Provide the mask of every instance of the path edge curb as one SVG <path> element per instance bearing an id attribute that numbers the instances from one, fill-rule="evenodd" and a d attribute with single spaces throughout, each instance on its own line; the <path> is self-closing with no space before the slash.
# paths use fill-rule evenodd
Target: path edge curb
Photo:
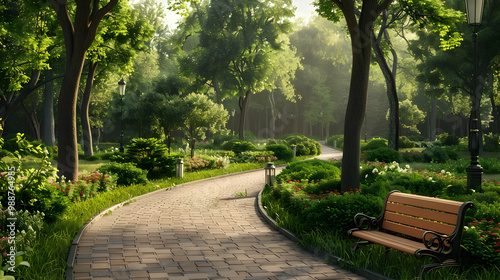
<path id="1" fill-rule="evenodd" d="M 346 264 L 350 267 L 349 271 L 350 270 L 359 275 L 367 278 L 371 280 L 393 280 L 393 279 L 372 271 L 365 269 L 354 269 L 354 265 L 350 262 L 343 259 L 339 257 L 326 252 L 322 250 L 308 245 L 305 249 L 312 253 L 316 256 L 321 258 L 329 263 L 338 265 L 342 263 Z M 256 200 L 256 206 L 257 210 L 263 218 L 269 225 L 283 234 L 295 243 L 303 241 L 291 232 L 286 229 L 279 226 L 275 220 L 268 215 L 266 211 L 262 205 L 262 194 L 264 190 L 262 189 L 259 193 Z"/>
<path id="2" fill-rule="evenodd" d="M 107 213 L 121 207 L 134 201 L 154 194 L 160 192 L 164 191 L 168 191 L 175 187 L 182 187 L 188 185 L 226 177 L 248 173 L 257 172 L 263 170 L 264 168 L 256 169 L 244 171 L 212 177 L 194 181 L 184 183 L 170 187 L 165 188 L 161 189 L 155 191 L 131 198 L 127 200 L 120 203 L 114 205 L 104 210 L 85 223 L 80 229 L 73 239 L 68 255 L 66 262 L 67 266 L 65 280 L 74 280 L 73 275 L 73 270 L 78 244 L 82 236 L 89 227 Z"/>

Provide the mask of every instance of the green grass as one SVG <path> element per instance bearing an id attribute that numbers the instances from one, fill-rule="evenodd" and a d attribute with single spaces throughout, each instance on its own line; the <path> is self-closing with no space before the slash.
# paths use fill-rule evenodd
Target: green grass
<path id="1" fill-rule="evenodd" d="M 33 248 L 34 250 L 32 255 L 26 256 L 26 260 L 30 263 L 31 268 L 18 268 L 20 279 L 55 279 L 57 280 L 64 279 L 66 268 L 66 262 L 71 244 L 76 234 L 85 223 L 104 210 L 112 206 L 137 196 L 161 189 L 167 188 L 175 185 L 207 178 L 255 169 L 264 168 L 264 164 L 252 163 L 246 163 L 244 164 L 232 164 L 226 169 L 208 170 L 196 172 L 186 172 L 184 178 L 173 178 L 151 181 L 145 185 L 135 185 L 117 188 L 112 191 L 99 194 L 95 197 L 80 203 L 71 204 L 65 212 L 55 223 L 45 226 Z"/>

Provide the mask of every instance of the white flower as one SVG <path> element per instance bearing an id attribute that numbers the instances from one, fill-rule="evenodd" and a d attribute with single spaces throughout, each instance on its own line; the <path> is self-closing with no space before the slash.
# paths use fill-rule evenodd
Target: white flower
<path id="1" fill-rule="evenodd" d="M 410 169 L 410 167 L 408 164 L 406 165 L 405 166 L 406 169 Z"/>
<path id="2" fill-rule="evenodd" d="M 443 174 L 447 172 L 445 170 L 441 170 L 442 175 Z"/>
<path id="3" fill-rule="evenodd" d="M 376 168 L 375 167 L 372 171 L 372 173 L 379 173 L 379 170 Z"/>

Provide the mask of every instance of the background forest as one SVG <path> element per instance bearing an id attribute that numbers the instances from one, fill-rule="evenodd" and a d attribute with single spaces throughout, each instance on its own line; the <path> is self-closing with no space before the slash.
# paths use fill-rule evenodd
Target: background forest
<path id="1" fill-rule="evenodd" d="M 168 116 L 173 123 L 176 115 L 167 116 L 150 112 L 164 112 L 166 108 L 159 108 L 158 98 L 169 99 L 194 93 L 208 95 L 212 101 L 223 105 L 229 116 L 227 127 L 235 136 L 247 130 L 259 138 L 274 138 L 289 133 L 296 132 L 323 139 L 336 134 L 342 134 L 349 86 L 351 59 L 348 34 L 343 23 L 333 23 L 313 13 L 310 18 L 293 18 L 294 8 L 289 1 L 263 1 L 259 5 L 275 7 L 264 11 L 259 17 L 270 22 L 259 23 L 255 20 L 223 22 L 217 8 L 208 1 L 186 2 L 180 20 L 176 27 L 165 24 L 167 7 L 162 2 L 148 0 L 135 3 L 120 1 L 112 16 L 103 20 L 98 37 L 87 54 L 77 105 L 78 138 L 87 156 L 94 152 L 85 148 L 85 123 L 89 122 L 93 146 L 101 142 L 118 142 L 120 135 L 121 98 L 116 84 L 122 77 L 128 83 L 123 100 L 123 116 L 125 144 L 135 137 L 157 137 L 165 139 L 170 135 L 181 136 L 175 127 L 170 130 L 160 122 Z M 462 137 L 466 136 L 467 119 L 470 109 L 468 96 L 472 67 L 469 62 L 471 49 L 469 40 L 460 41 L 454 48 L 443 44 L 439 34 L 431 28 L 422 29 L 404 18 L 383 30 L 386 35 L 379 45 L 394 70 L 400 113 L 400 134 L 434 140 L 436 136 L 444 132 Z M 34 28 L 23 27 L 17 37 L 2 35 L 2 42 L 12 41 L 2 49 L 2 72 L 0 116 L 4 125 L 3 137 L 20 132 L 54 147 L 58 96 L 64 65 L 62 42 L 50 10 L 30 10 L 28 4 L 23 12 L 26 16 L 35 15 Z M 485 15 L 478 48 L 480 53 L 480 73 L 484 82 L 482 116 L 484 132 L 498 133 L 498 77 L 497 50 L 485 42 L 494 42 L 498 8 L 496 4 L 490 3 Z M 385 81 L 374 55 L 364 133 L 368 138 L 389 136 L 388 105 Z M 244 43 L 260 48 L 255 54 L 240 52 L 235 47 L 232 59 L 219 50 L 224 46 L 236 45 L 245 49 Z M 4 30 L 10 32 L 23 23 L 21 17 L 14 18 L 6 10 L 2 13 Z M 252 24 L 255 32 L 252 42 L 241 41 L 243 37 L 223 36 Z M 464 21 L 453 27 L 465 37 L 471 33 Z M 463 2 L 447 0 L 443 7 L 462 10 Z M 275 16 L 281 19 L 265 30 Z M 248 63 L 243 70 L 236 67 L 236 63 Z M 226 6 L 231 1 L 219 1 Z M 42 38 L 37 42 L 29 37 Z M 247 117 L 242 122 L 241 113 Z M 238 71 L 246 71 L 238 76 Z M 466 59 L 453 59 L 458 56 Z"/>

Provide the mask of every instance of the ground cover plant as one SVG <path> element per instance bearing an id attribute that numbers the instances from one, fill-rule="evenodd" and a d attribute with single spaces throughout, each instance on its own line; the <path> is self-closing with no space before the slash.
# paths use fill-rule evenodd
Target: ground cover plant
<path id="1" fill-rule="evenodd" d="M 396 252 L 385 253 L 385 249 L 380 246 L 366 246 L 354 253 L 351 249 L 356 239 L 346 235 L 347 230 L 354 227 L 353 217 L 357 212 L 373 216 L 380 215 L 384 199 L 388 192 L 394 190 L 460 201 L 474 201 L 474 208 L 467 211 L 465 220 L 467 225 L 464 230 L 462 240 L 461 261 L 463 265 L 463 273 L 456 269 L 440 269 L 425 275 L 423 279 L 491 279 L 500 276 L 500 238 L 500 182 L 492 180 L 483 182 L 480 190 L 467 190 L 465 177 L 461 174 L 457 175 L 444 169 L 435 171 L 411 169 L 407 164 L 375 162 L 364 163 L 361 170 L 361 187 L 344 193 L 340 192 L 340 182 L 336 171 L 330 171 L 331 177 L 310 180 L 309 174 L 322 173 L 326 167 L 311 161 L 300 163 L 291 163 L 277 178 L 278 186 L 268 186 L 264 189 L 262 197 L 264 206 L 270 215 L 277 220 L 278 224 L 290 230 L 300 237 L 304 246 L 312 246 L 326 251 L 342 259 L 341 265 L 351 269 L 364 268 L 398 279 L 414 278 L 422 265 L 433 262 L 429 259 L 419 260 L 404 253 Z M 331 162 L 330 166 L 340 166 L 339 163 Z M 299 169 L 307 170 L 300 175 Z"/>

